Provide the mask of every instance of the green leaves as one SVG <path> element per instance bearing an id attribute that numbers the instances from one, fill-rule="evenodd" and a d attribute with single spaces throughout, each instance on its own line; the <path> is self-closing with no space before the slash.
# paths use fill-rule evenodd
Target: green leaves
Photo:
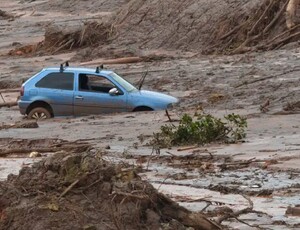
<path id="1" fill-rule="evenodd" d="M 154 133 L 152 142 L 153 144 L 162 148 L 165 147 L 170 147 L 176 145 L 196 144 L 200 144 L 200 145 L 217 141 L 228 142 L 232 143 L 242 139 L 246 137 L 245 130 L 247 126 L 247 119 L 233 113 L 228 115 L 224 116 L 224 121 L 209 114 L 196 114 L 194 118 L 187 114 L 183 115 L 177 127 L 173 125 L 165 125 L 161 127 L 161 132 L 157 133 Z"/>

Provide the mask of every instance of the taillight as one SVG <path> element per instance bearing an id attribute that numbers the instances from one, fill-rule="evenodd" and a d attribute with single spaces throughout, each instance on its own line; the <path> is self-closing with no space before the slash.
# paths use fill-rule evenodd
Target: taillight
<path id="1" fill-rule="evenodd" d="M 24 96 L 24 86 L 22 86 L 20 90 L 20 96 Z"/>

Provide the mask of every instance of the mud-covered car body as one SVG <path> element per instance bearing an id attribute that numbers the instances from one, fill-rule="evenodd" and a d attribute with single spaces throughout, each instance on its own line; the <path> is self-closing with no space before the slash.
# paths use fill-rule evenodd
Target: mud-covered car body
<path id="1" fill-rule="evenodd" d="M 32 77 L 23 84 L 21 90 L 21 96 L 18 103 L 21 114 L 29 114 L 36 108 L 44 108 L 45 114 L 47 110 L 51 116 L 74 116 L 94 114 L 150 110 L 164 110 L 172 106 L 178 102 L 178 99 L 161 93 L 143 90 L 139 90 L 112 71 L 99 69 L 80 68 L 66 67 L 58 68 L 46 68 L 41 71 Z"/>

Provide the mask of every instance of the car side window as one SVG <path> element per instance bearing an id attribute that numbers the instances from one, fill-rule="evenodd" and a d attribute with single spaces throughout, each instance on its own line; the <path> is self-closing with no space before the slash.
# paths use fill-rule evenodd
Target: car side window
<path id="1" fill-rule="evenodd" d="M 107 78 L 96 75 L 83 74 L 79 74 L 79 90 L 82 91 L 88 91 L 105 93 L 109 93 L 109 92 L 111 89 L 116 87 L 112 82 L 107 79 Z"/>
<path id="2" fill-rule="evenodd" d="M 74 74 L 72 73 L 49 73 L 49 74 L 45 76 L 40 80 L 37 82 L 35 86 L 39 88 L 59 89 L 62 90 L 73 90 L 74 86 Z"/>

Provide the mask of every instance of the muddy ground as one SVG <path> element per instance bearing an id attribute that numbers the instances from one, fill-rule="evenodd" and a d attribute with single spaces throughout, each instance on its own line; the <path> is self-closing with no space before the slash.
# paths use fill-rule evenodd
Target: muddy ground
<path id="1" fill-rule="evenodd" d="M 299 153 L 300 97 L 300 50 L 295 43 L 280 50 L 229 56 L 199 56 L 199 51 L 179 52 L 178 50 L 151 49 L 154 38 L 145 52 L 161 54 L 162 59 L 131 64 L 109 65 L 105 67 L 115 70 L 132 83 L 137 82 L 143 73 L 149 71 L 143 88 L 164 92 L 180 98 L 180 106 L 171 111 L 171 117 L 175 120 L 185 113 L 191 114 L 202 109 L 207 112 L 219 116 L 234 112 L 248 117 L 247 137 L 243 143 L 233 144 L 213 144 L 180 152 L 176 147 L 155 152 L 149 144 L 150 136 L 159 130 L 161 125 L 169 123 L 168 119 L 163 112 L 131 113 L 77 117 L 57 118 L 46 121 L 39 121 L 37 128 L 18 128 L 9 126 L 26 120 L 20 115 L 17 107 L 0 108 L 1 123 L 4 128 L 0 130 L 0 140 L 1 152 L 8 152 L 0 160 L 0 179 L 4 181 L 9 173 L 18 174 L 18 170 L 57 152 L 68 149 L 68 141 L 72 145 L 84 142 L 92 146 L 90 151 L 97 153 L 101 151 L 105 160 L 113 162 L 126 162 L 143 169 L 139 175 L 160 191 L 190 210 L 203 212 L 214 219 L 229 210 L 237 211 L 247 207 L 250 203 L 241 195 L 247 195 L 253 203 L 253 211 L 235 218 L 225 220 L 222 224 L 233 229 L 300 229 L 299 216 L 286 212 L 287 208 L 300 205 Z M 88 49 L 62 52 L 54 55 L 43 54 L 15 56 L 8 55 L 9 51 L 23 45 L 28 45 L 42 41 L 47 26 L 51 23 L 66 26 L 76 26 L 92 18 L 111 17 L 126 1 L 89 1 L 88 8 L 83 1 L 73 1 L 69 8 L 70 1 L 15 1 L 1 0 L 1 9 L 12 14 L 12 18 L 0 18 L 0 89 L 20 87 L 22 81 L 47 66 L 56 66 L 67 60 L 77 60 L 70 65 L 80 65 L 82 59 L 76 56 L 84 52 L 91 53 Z M 5 101 L 16 101 L 17 93 L 3 93 Z M 51 151 L 47 147 L 64 142 L 67 146 Z M 39 152 L 41 157 L 29 158 L 30 152 Z M 131 37 L 127 33 L 120 44 Z M 140 53 L 133 49 L 125 53 Z M 101 54 L 98 58 L 107 58 Z M 24 149 L 20 153 L 15 149 Z"/>

